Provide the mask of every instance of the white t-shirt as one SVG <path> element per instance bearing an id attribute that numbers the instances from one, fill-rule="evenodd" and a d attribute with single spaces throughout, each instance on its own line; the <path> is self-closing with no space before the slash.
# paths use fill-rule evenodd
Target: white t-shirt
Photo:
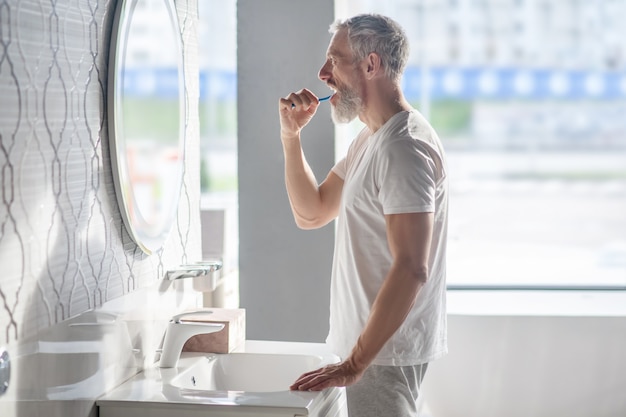
<path id="1" fill-rule="evenodd" d="M 385 215 L 415 212 L 434 212 L 434 223 L 429 264 L 429 278 L 419 293 L 415 304 L 405 321 L 383 348 L 372 364 L 379 365 L 405 366 L 429 362 L 447 353 L 446 322 L 446 249 L 448 185 L 444 152 L 437 134 L 418 111 L 404 112 L 395 115 L 373 135 L 367 127 L 363 129 L 349 147 L 346 157 L 333 166 L 333 172 L 344 180 L 340 209 L 338 216 L 331 284 L 330 329 L 327 342 L 340 357 L 345 358 L 349 355 L 365 325 L 372 305 L 392 264 L 392 258 L 387 241 Z"/>

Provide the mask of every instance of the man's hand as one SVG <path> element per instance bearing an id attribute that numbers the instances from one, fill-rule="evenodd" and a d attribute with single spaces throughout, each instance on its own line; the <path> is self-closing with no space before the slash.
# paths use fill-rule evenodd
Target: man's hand
<path id="1" fill-rule="evenodd" d="M 365 370 L 357 370 L 352 362 L 347 361 L 337 364 L 333 364 L 304 374 L 298 378 L 298 380 L 291 385 L 290 389 L 300 391 L 319 391 L 331 387 L 340 387 L 352 385 L 360 379 Z"/>
<path id="2" fill-rule="evenodd" d="M 308 89 L 303 89 L 298 92 L 292 93 L 286 97 L 279 100 L 279 109 L 281 129 L 281 138 L 290 138 L 298 135 L 303 127 L 306 126 L 315 114 L 320 102 L 318 98 Z"/>

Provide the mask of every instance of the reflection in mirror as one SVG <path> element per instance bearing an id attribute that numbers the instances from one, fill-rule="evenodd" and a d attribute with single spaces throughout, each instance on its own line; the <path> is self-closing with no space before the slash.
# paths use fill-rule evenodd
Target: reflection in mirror
<path id="1" fill-rule="evenodd" d="M 109 78 L 109 132 L 115 189 L 122 216 L 128 232 L 143 251 L 149 254 L 162 247 L 175 221 L 183 174 L 185 113 L 183 62 L 180 32 L 172 0 L 124 0 L 118 2 L 111 43 Z"/>

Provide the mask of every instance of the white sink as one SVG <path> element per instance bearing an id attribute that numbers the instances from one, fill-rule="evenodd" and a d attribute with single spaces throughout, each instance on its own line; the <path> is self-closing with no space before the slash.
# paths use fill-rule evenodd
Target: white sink
<path id="1" fill-rule="evenodd" d="M 179 388 L 199 390 L 237 391 L 258 392 L 272 392 L 289 390 L 289 386 L 302 374 L 322 366 L 323 360 L 322 356 L 298 354 L 239 353 L 232 353 L 227 355 L 213 355 L 207 356 L 198 361 L 192 366 L 180 373 L 171 380 L 171 385 Z"/>
<path id="2" fill-rule="evenodd" d="M 197 417 L 251 416 L 260 417 L 291 417 L 295 416 L 338 417 L 347 416 L 345 400 L 345 390 L 341 388 L 332 388 L 319 392 L 289 391 L 289 386 L 303 373 L 338 361 L 337 357 L 328 351 L 325 345 L 314 343 L 247 341 L 241 352 L 220 354 L 183 353 L 176 368 L 159 368 L 158 364 L 145 370 L 102 397 L 97 402 L 100 417 Z"/>

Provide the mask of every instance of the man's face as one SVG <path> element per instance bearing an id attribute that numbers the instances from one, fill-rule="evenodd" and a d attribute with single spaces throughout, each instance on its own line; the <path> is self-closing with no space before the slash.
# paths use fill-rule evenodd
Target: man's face
<path id="1" fill-rule="evenodd" d="M 359 70 L 358 65 L 354 63 L 352 52 L 349 45 L 346 30 L 340 30 L 334 34 L 328 49 L 326 61 L 319 72 L 319 78 L 336 92 L 330 100 L 332 107 L 332 118 L 337 123 L 347 123 L 351 121 L 359 115 L 363 107 L 360 87 L 363 81 L 363 77 Z"/>

